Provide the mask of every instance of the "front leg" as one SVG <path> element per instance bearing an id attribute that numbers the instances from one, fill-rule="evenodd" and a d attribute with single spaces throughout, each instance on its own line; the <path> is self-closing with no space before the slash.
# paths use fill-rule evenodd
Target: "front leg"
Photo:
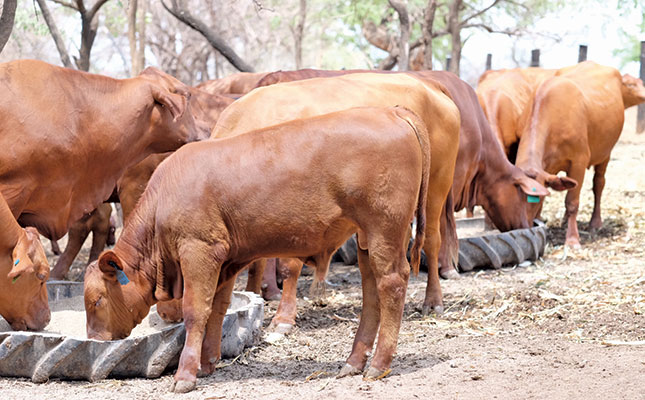
<path id="1" fill-rule="evenodd" d="M 180 245 L 180 260 L 184 283 L 184 291 L 182 304 L 186 333 L 185 343 L 180 358 L 178 367 L 171 390 L 178 393 L 185 393 L 193 390 L 196 385 L 197 374 L 200 364 L 203 339 L 207 322 L 211 314 L 214 296 L 217 288 L 220 271 L 223 260 L 218 259 L 217 255 L 227 254 L 227 250 L 221 251 L 213 250 L 208 244 L 198 241 L 191 241 Z"/>
<path id="2" fill-rule="evenodd" d="M 579 199 L 585 172 L 584 164 L 580 163 L 578 164 L 573 164 L 567 174 L 568 177 L 575 180 L 580 183 L 574 188 L 568 191 L 565 200 L 565 206 L 566 210 L 564 218 L 567 224 L 567 228 L 565 244 L 574 248 L 580 248 L 580 242 L 579 233 L 577 225 L 577 215 L 579 207 Z"/>

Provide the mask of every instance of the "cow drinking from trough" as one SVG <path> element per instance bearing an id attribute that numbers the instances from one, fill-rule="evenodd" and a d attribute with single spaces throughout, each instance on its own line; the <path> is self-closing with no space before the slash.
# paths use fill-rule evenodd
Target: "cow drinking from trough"
<path id="1" fill-rule="evenodd" d="M 579 234 L 576 220 L 579 204 L 579 197 L 586 169 L 593 166 L 595 171 L 593 182 L 594 208 L 590 223 L 592 231 L 602 226 L 600 203 L 605 181 L 604 175 L 610 159 L 611 151 L 618 140 L 623 127 L 625 109 L 645 101 L 645 89 L 641 80 L 627 75 L 621 76 L 618 70 L 587 61 L 570 67 L 560 69 L 553 77 L 544 81 L 537 90 L 529 118 L 519 143 L 516 165 L 541 182 L 557 190 L 569 190 L 565 199 L 566 210 L 564 220 L 567 224 L 566 244 L 573 247 L 580 247 Z M 568 176 L 562 177 L 554 174 L 564 170 Z M 534 207 L 532 212 L 536 214 L 540 207 Z"/>
<path id="2" fill-rule="evenodd" d="M 200 128 L 192 118 L 187 87 L 180 82 L 153 68 L 149 68 L 137 77 L 119 80 L 103 76 L 63 68 L 32 60 L 20 60 L 0 64 L 0 92 L 7 94 L 0 99 L 0 191 L 13 215 L 21 226 L 33 226 L 50 239 L 59 239 L 67 232 L 71 224 L 93 210 L 111 195 L 118 178 L 126 168 L 152 153 L 173 150 L 185 143 L 206 137 L 209 132 L 206 126 Z M 30 275 L 21 275 L 20 280 L 34 280 L 33 290 L 26 291 L 16 285 L 6 287 L 10 295 L 27 304 L 38 298 L 46 298 L 46 287 Z M 8 257 L 0 260 L 0 275 L 6 276 L 13 267 Z M 0 314 L 11 312 L 11 304 L 3 302 L 0 306 Z M 22 314 L 19 318 L 30 318 Z M 35 330 L 45 327 L 41 324 Z"/>
<path id="3" fill-rule="evenodd" d="M 430 159 L 428 134 L 422 121 L 411 112 L 401 108 L 358 108 L 307 119 L 297 120 L 227 139 L 190 144 L 180 149 L 157 168 L 114 250 L 106 251 L 88 269 L 85 279 L 85 301 L 88 337 L 107 340 L 123 338 L 142 320 L 156 301 L 183 296 L 183 309 L 187 335 L 172 389 L 178 392 L 190 391 L 195 387 L 197 373 L 211 374 L 220 354 L 223 318 L 229 305 L 236 275 L 248 263 L 259 258 L 287 256 L 299 259 L 325 269 L 333 252 L 353 233 L 358 231 L 360 269 L 363 281 L 364 307 L 352 351 L 340 376 L 363 372 L 378 331 L 379 339 L 367 376 L 375 379 L 389 369 L 397 342 L 410 267 L 405 257 L 409 225 L 416 211 L 418 223 L 412 254 L 412 267 L 417 272 L 423 243 Z M 131 282 L 125 284 L 124 273 Z"/>

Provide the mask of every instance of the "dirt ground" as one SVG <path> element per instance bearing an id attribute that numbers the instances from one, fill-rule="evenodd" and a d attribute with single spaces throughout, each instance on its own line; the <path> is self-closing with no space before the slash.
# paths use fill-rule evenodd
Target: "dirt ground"
<path id="1" fill-rule="evenodd" d="M 462 275 L 462 279 L 442 282 L 447 311 L 443 316 L 422 317 L 419 313 L 425 287 L 425 273 L 410 281 L 407 303 L 392 374 L 378 382 L 367 382 L 358 377 L 338 379 L 334 377 L 349 354 L 360 311 L 360 279 L 357 267 L 334 265 L 331 269 L 327 305 L 321 306 L 304 299 L 311 277 L 301 278 L 298 325 L 294 332 L 270 344 L 265 339 L 234 360 L 224 360 L 214 375 L 199 380 L 196 391 L 183 396 L 168 393 L 172 374 L 156 379 L 107 380 L 95 383 L 52 381 L 45 384 L 34 384 L 25 379 L 0 379 L 0 398 L 97 399 L 185 398 L 190 399 L 290 399 L 302 397 L 308 399 L 411 399 L 420 398 L 461 399 L 645 399 L 645 175 L 642 170 L 645 157 L 645 136 L 633 133 L 635 110 L 629 110 L 624 132 L 611 157 L 603 202 L 604 228 L 594 237 L 586 231 L 592 208 L 591 174 L 587 174 L 578 218 L 583 246 L 582 250 L 563 252 L 564 231 L 559 226 L 563 213 L 563 194 L 554 194 L 547 200 L 543 215 L 548 221 L 550 243 L 543 259 L 526 267 L 478 271 Z M 272 302 L 266 306 L 265 327 L 269 322 L 278 303 Z"/>

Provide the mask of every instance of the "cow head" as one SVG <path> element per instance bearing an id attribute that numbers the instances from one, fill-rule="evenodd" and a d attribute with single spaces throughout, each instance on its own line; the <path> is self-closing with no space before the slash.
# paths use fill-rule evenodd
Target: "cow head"
<path id="1" fill-rule="evenodd" d="M 645 88 L 641 79 L 636 78 L 628 74 L 622 75 L 622 85 L 621 90 L 625 109 L 626 108 L 645 102 Z"/>
<path id="2" fill-rule="evenodd" d="M 138 77 L 146 83 L 145 95 L 149 97 L 149 101 L 153 108 L 149 133 L 153 151 L 158 153 L 175 150 L 187 143 L 208 138 L 210 134 L 210 129 L 202 124 L 196 124 L 190 108 L 191 102 L 191 88 L 181 82 L 175 78 L 153 67 L 148 67 Z"/>
<path id="3" fill-rule="evenodd" d="M 116 274 L 123 270 L 124 264 L 115 252 L 108 250 L 101 254 L 99 259 L 89 264 L 86 270 L 84 282 L 84 301 L 86 313 L 86 328 L 88 338 L 100 340 L 114 340 L 126 338 L 135 326 L 147 315 L 147 308 L 144 312 L 141 307 L 142 297 L 138 295 L 137 289 L 132 281 L 126 284 L 120 281 Z"/>
<path id="4" fill-rule="evenodd" d="M 570 190 L 575 188 L 579 184 L 575 180 L 565 176 L 559 176 L 547 173 L 546 171 L 539 169 L 529 168 L 525 170 L 525 174 L 539 182 L 544 186 L 559 191 Z M 530 219 L 536 218 L 541 209 L 541 203 L 528 203 L 527 212 Z"/>
<path id="5" fill-rule="evenodd" d="M 488 215 L 496 227 L 501 231 L 507 231 L 515 229 L 527 228 L 531 227 L 533 218 L 528 211 L 529 198 L 532 201 L 541 201 L 543 197 L 549 194 L 548 190 L 540 183 L 524 174 L 521 170 L 515 167 L 513 173 L 504 177 L 499 178 L 494 182 L 485 185 L 486 187 L 482 189 L 484 194 L 480 202 Z"/>
<path id="6" fill-rule="evenodd" d="M 6 277 L 2 279 L 0 291 L 0 313 L 11 325 L 14 330 L 41 330 L 46 327 L 50 320 L 50 312 L 47 291 L 45 283 L 49 276 L 49 265 L 36 228 L 29 227 L 20 230 L 19 238 L 12 252 L 11 261 L 12 268 Z"/>

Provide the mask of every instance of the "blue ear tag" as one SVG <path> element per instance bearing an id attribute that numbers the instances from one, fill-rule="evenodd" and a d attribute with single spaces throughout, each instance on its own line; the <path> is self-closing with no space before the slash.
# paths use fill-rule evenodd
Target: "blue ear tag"
<path id="1" fill-rule="evenodd" d="M 540 198 L 538 196 L 528 195 L 527 198 L 528 203 L 540 203 Z"/>
<path id="2" fill-rule="evenodd" d="M 12 284 L 14 284 L 20 276 L 20 275 L 17 276 L 12 279 Z M 14 263 L 14 266 L 18 265 L 20 261 L 20 259 L 16 259 Z"/>
<path id="3" fill-rule="evenodd" d="M 121 285 L 125 285 L 129 283 L 130 282 L 125 273 L 119 268 L 118 267 L 116 263 L 112 261 L 109 261 L 108 264 L 112 266 L 115 270 L 116 272 L 116 276 L 118 281 Z"/>

